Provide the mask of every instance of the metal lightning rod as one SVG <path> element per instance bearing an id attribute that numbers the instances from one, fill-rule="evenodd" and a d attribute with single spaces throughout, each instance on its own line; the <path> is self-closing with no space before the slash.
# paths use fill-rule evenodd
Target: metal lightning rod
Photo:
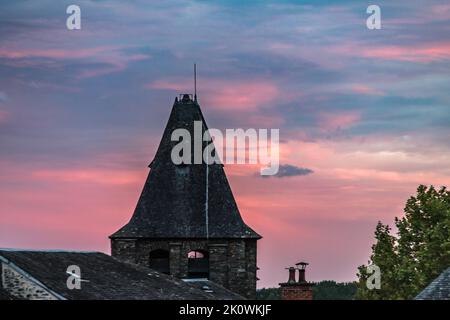
<path id="1" fill-rule="evenodd" d="M 197 88 L 196 73 L 196 63 L 194 63 L 194 101 L 197 101 Z"/>

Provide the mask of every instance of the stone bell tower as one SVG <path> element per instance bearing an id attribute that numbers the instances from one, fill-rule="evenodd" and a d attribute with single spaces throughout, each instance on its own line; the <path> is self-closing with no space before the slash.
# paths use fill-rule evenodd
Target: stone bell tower
<path id="1" fill-rule="evenodd" d="M 180 99 L 176 98 L 166 127 L 154 159 L 149 166 L 151 169 L 131 220 L 111 236 L 112 256 L 128 262 L 140 264 L 180 278 L 206 278 L 248 298 L 255 298 L 256 290 L 256 271 L 257 241 L 262 237 L 243 222 L 225 174 L 222 164 L 192 164 L 174 164 L 171 159 L 172 148 L 180 142 L 171 140 L 172 132 L 176 129 L 186 129 L 192 136 L 191 146 L 194 146 L 194 121 L 203 122 L 202 134 L 208 129 L 196 98 L 192 99 L 192 95 L 184 94 Z"/>

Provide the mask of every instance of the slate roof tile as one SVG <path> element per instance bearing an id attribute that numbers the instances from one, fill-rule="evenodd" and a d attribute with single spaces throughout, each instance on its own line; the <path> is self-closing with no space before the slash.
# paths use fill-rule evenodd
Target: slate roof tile
<path id="1" fill-rule="evenodd" d="M 210 281 L 206 281 L 210 287 L 214 288 L 211 293 L 181 280 L 158 272 L 148 268 L 123 262 L 103 253 L 95 252 L 51 251 L 17 250 L 10 250 L 0 249 L 0 258 L 8 263 L 12 263 L 49 289 L 66 299 L 73 300 L 142 300 L 161 299 L 182 300 L 187 299 L 198 300 L 221 299 L 243 299 L 242 297 Z M 81 279 L 86 280 L 81 282 L 81 290 L 67 288 L 67 280 L 70 275 L 66 273 L 69 265 L 78 265 L 81 270 Z"/>

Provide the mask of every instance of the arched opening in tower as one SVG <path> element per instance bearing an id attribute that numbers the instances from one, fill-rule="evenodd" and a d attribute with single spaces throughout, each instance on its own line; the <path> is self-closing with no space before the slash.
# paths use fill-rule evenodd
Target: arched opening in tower
<path id="1" fill-rule="evenodd" d="M 152 251 L 151 250 L 149 257 L 149 266 L 150 268 L 165 274 L 170 274 L 169 250 L 157 249 Z"/>
<path id="2" fill-rule="evenodd" d="M 188 278 L 209 278 L 209 255 L 207 251 L 201 250 L 193 250 L 188 253 Z"/>

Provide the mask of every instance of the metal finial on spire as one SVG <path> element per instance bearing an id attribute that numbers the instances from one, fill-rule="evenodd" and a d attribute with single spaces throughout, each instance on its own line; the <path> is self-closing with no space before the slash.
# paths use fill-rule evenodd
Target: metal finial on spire
<path id="1" fill-rule="evenodd" d="M 196 88 L 197 90 L 196 79 L 196 63 L 194 63 L 194 101 L 197 101 L 197 92 Z"/>

